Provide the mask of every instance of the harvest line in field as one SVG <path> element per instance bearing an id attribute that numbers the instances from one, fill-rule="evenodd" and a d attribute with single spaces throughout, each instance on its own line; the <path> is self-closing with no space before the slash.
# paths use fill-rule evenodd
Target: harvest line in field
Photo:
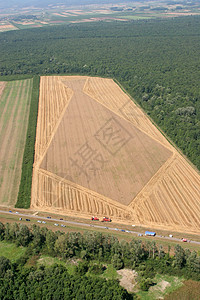
<path id="1" fill-rule="evenodd" d="M 113 80 L 109 79 L 75 76 L 53 76 L 41 78 L 35 160 L 33 176 L 32 201 L 32 208 L 56 211 L 77 212 L 84 216 L 90 213 L 97 215 L 104 214 L 120 220 L 148 225 L 149 224 L 175 227 L 177 230 L 183 226 L 192 230 L 198 230 L 199 223 L 197 214 L 200 210 L 197 191 L 200 186 L 199 176 L 170 144 L 148 118 L 120 88 Z M 188 183 L 188 190 L 182 187 L 181 181 L 177 181 L 179 175 L 182 176 L 180 168 L 186 171 L 184 175 Z M 188 218 L 182 213 L 183 209 L 187 210 Z M 55 176 L 60 179 L 60 184 L 54 180 Z M 171 184 L 171 178 L 174 178 L 174 185 Z M 190 179 L 195 178 L 195 183 Z M 82 187 L 82 191 L 77 187 Z M 169 184 L 170 189 L 166 188 Z M 121 209 L 118 204 L 122 205 Z"/>

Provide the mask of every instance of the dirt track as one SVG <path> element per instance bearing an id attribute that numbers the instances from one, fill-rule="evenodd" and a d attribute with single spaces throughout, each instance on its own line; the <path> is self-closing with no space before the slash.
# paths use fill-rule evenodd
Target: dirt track
<path id="1" fill-rule="evenodd" d="M 76 76 L 68 77 L 41 77 L 40 96 L 33 181 L 31 208 L 67 214 L 76 214 L 85 216 L 91 214 L 100 216 L 109 215 L 115 220 L 163 228 L 192 232 L 199 232 L 199 224 L 200 206 L 199 202 L 200 176 L 169 143 L 147 117 L 111 79 L 93 78 Z M 99 169 L 91 160 L 92 155 L 98 155 Z M 118 132 L 118 136 L 111 135 L 111 131 Z M 92 177 L 88 175 L 90 170 L 94 170 Z M 106 136 L 106 130 L 111 130 Z M 103 164 L 102 159 L 108 163 Z"/>

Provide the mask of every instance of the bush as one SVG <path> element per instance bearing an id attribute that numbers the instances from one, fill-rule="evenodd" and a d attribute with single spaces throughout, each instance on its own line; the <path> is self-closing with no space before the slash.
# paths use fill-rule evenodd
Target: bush
<path id="1" fill-rule="evenodd" d="M 142 278 L 140 282 L 140 287 L 142 291 L 148 291 L 151 285 L 152 286 L 154 284 L 152 280 L 153 279 L 147 278 Z"/>
<path id="2" fill-rule="evenodd" d="M 99 275 L 102 274 L 105 269 L 105 267 L 101 264 L 92 264 L 89 268 L 89 272 Z"/>

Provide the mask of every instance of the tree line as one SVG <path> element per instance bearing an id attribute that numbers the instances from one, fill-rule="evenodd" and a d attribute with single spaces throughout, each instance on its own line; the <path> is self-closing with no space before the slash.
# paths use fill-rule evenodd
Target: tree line
<path id="1" fill-rule="evenodd" d="M 200 84 L 199 80 L 200 74 L 199 66 L 200 54 L 200 17 L 195 16 L 163 20 L 146 20 L 121 23 L 117 22 L 106 23 L 102 22 L 83 24 L 74 24 L 63 26 L 55 26 L 17 31 L 6 32 L 0 34 L 0 79 L 11 75 L 16 77 L 22 74 L 31 75 L 40 74 L 80 74 L 115 78 L 142 107 L 200 170 L 200 139 L 199 135 L 200 127 Z"/>
<path id="2" fill-rule="evenodd" d="M 23 246 L 28 248 L 23 257 L 19 259 L 18 264 L 23 265 L 31 255 L 36 255 L 40 253 L 44 253 L 54 257 L 58 257 L 65 261 L 71 258 L 79 258 L 86 263 L 86 272 L 88 267 L 87 263 L 94 260 L 99 262 L 100 270 L 102 263 L 111 263 L 115 269 L 128 268 L 134 269 L 140 273 L 143 279 L 153 278 L 156 273 L 183 276 L 188 279 L 200 280 L 200 255 L 195 251 L 191 251 L 188 249 L 183 249 L 178 243 L 174 248 L 174 256 L 170 255 L 170 245 L 168 251 L 164 251 L 161 245 L 157 246 L 155 241 L 144 241 L 132 238 L 131 242 L 119 241 L 115 236 L 94 231 L 90 232 L 87 231 L 83 234 L 76 232 L 70 232 L 66 233 L 59 231 L 54 232 L 46 228 L 35 225 L 30 228 L 23 224 L 5 224 L 0 223 L 0 239 L 3 240 L 13 242 L 18 246 Z"/>
<path id="3" fill-rule="evenodd" d="M 23 300 L 30 299 L 53 299 L 57 300 L 61 299 L 84 300 L 102 299 L 109 300 L 115 299 L 116 300 L 132 300 L 134 296 L 129 294 L 125 289 L 121 287 L 117 281 L 104 279 L 99 277 L 86 277 L 82 267 L 77 268 L 74 275 L 70 275 L 65 267 L 61 265 L 55 265 L 48 267 L 41 266 L 37 268 L 35 267 L 27 268 L 20 265 L 11 263 L 8 259 L 0 256 L 0 297 L 2 300 L 19 299 Z"/>

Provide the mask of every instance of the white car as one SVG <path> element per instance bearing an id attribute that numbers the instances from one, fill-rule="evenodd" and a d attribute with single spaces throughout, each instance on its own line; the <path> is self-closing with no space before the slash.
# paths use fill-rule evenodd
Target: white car
<path id="1" fill-rule="evenodd" d="M 46 222 L 44 221 L 41 222 L 44 224 L 46 224 Z"/>
<path id="2" fill-rule="evenodd" d="M 41 223 L 43 222 L 39 220 L 36 222 Z"/>
<path id="3" fill-rule="evenodd" d="M 56 226 L 60 226 L 56 223 L 54 225 Z"/>

